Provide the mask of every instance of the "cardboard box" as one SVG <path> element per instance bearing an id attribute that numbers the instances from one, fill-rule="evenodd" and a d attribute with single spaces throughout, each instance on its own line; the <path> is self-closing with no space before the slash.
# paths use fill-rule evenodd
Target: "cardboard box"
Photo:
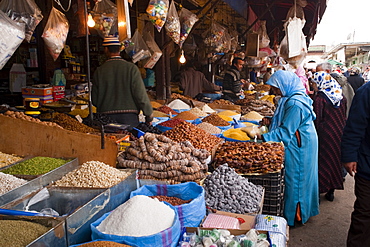
<path id="1" fill-rule="evenodd" d="M 22 95 L 27 95 L 28 97 L 43 96 L 47 96 L 52 95 L 53 91 L 53 88 L 51 87 L 42 88 L 32 87 L 23 87 L 22 90 Z"/>
<path id="2" fill-rule="evenodd" d="M 255 224 L 256 216 L 252 214 L 249 215 L 232 213 L 223 211 L 218 211 L 217 209 L 214 213 L 231 217 L 236 218 L 239 220 L 240 224 L 240 230 L 248 230 L 253 229 Z"/>
<path id="3" fill-rule="evenodd" d="M 59 92 L 64 92 L 65 90 L 65 86 L 53 86 L 53 91 L 54 93 Z"/>

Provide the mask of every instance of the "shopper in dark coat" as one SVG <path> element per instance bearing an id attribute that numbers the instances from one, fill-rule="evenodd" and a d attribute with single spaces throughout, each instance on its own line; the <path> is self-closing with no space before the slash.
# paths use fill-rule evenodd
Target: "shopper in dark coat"
<path id="1" fill-rule="evenodd" d="M 357 89 L 361 87 L 365 82 L 363 78 L 360 74 L 360 69 L 358 68 L 352 68 L 350 72 L 350 76 L 348 78 L 348 82 L 352 87 L 355 93 L 356 93 Z"/>
<path id="2" fill-rule="evenodd" d="M 354 210 L 351 217 L 351 223 L 347 240 L 347 247 L 370 246 L 370 84 L 368 83 L 358 89 L 352 102 L 349 116 L 345 127 L 343 133 L 341 145 L 341 160 L 344 166 L 350 175 L 355 177 L 355 190 L 356 200 L 354 206 Z"/>
<path id="3" fill-rule="evenodd" d="M 346 119 L 346 99 L 342 94 L 342 90 L 340 84 L 326 72 L 322 71 L 314 73 L 313 80 L 317 85 L 318 91 L 314 97 L 314 101 L 313 105 L 316 116 L 314 121 L 319 141 L 319 156 L 318 160 L 319 174 L 319 193 L 326 193 L 325 198 L 330 201 L 334 201 L 334 189 L 343 189 L 343 175 L 342 166 L 340 160 L 340 143 Z"/>

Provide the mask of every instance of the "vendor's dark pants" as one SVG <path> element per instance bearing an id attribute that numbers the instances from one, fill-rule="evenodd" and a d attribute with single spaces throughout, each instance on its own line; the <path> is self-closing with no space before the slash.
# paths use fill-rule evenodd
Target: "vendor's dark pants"
<path id="1" fill-rule="evenodd" d="M 131 126 L 132 127 L 128 129 L 131 130 L 133 126 L 134 127 L 135 127 L 139 125 L 139 119 L 138 114 L 134 113 L 120 113 L 116 114 L 109 114 L 108 116 L 112 119 L 121 124 L 127 124 Z"/>
<path id="2" fill-rule="evenodd" d="M 351 223 L 347 239 L 347 247 L 353 247 L 370 246 L 370 181 L 363 178 L 357 175 L 355 177 L 355 190 L 356 200 L 354 206 L 354 210 L 351 217 Z"/>

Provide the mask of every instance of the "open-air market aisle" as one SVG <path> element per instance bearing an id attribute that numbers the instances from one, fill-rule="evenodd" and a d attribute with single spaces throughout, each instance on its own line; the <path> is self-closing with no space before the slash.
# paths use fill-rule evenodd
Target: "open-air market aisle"
<path id="1" fill-rule="evenodd" d="M 346 246 L 347 233 L 350 225 L 351 214 L 353 210 L 353 205 L 355 200 L 354 191 L 354 179 L 347 174 L 344 184 L 344 190 L 337 190 L 335 193 L 335 198 L 333 202 L 327 201 L 324 196 L 324 194 L 321 194 L 320 199 L 320 214 L 310 218 L 306 224 L 302 226 L 290 227 L 290 238 L 288 244 L 291 247 L 304 247 L 312 246 L 323 247 Z"/>

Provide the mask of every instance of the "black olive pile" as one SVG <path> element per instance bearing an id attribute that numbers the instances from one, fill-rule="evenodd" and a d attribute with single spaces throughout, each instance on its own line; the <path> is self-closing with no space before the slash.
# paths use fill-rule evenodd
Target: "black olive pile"
<path id="1" fill-rule="evenodd" d="M 93 127 L 91 126 L 96 126 L 100 124 L 101 125 L 105 125 L 111 123 L 116 123 L 116 121 L 110 118 L 109 115 L 105 114 L 97 113 L 93 113 L 93 122 L 91 122 L 91 119 L 89 115 L 88 117 L 83 119 L 83 123 L 88 126 Z"/>
<path id="2" fill-rule="evenodd" d="M 151 125 L 150 125 L 146 123 L 140 123 L 136 128 L 144 132 L 154 133 L 155 134 L 160 134 L 163 132 L 156 127 Z"/>

